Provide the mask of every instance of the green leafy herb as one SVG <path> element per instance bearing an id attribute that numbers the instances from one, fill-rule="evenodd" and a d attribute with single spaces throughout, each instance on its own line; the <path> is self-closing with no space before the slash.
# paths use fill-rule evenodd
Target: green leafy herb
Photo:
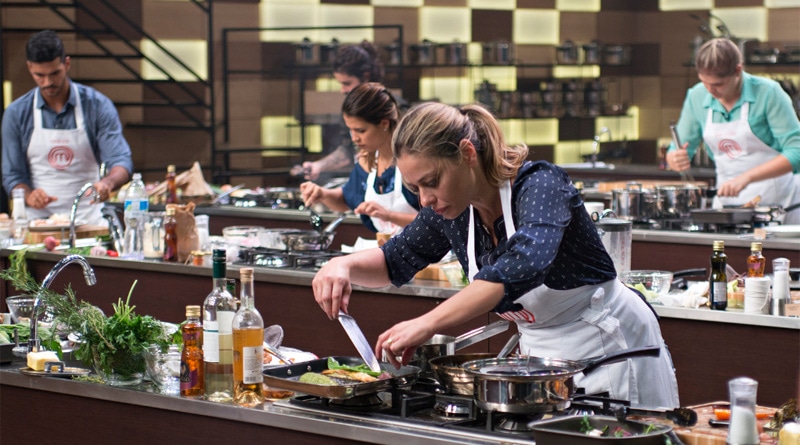
<path id="1" fill-rule="evenodd" d="M 581 420 L 579 427 L 579 432 L 586 434 L 594 429 L 589 420 L 589 419 L 588 415 L 584 415 Z"/>
<path id="2" fill-rule="evenodd" d="M 361 364 L 356 366 L 344 365 L 341 364 L 336 360 L 332 357 L 328 357 L 328 369 L 334 370 L 339 369 L 356 372 L 362 372 L 366 374 L 370 375 L 374 377 L 378 377 L 382 372 L 373 371 L 365 364 Z"/>

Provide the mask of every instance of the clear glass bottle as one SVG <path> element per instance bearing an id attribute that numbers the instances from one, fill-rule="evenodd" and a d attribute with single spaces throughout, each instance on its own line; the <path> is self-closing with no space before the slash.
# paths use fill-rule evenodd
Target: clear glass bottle
<path id="1" fill-rule="evenodd" d="M 202 345 L 203 341 L 203 328 L 200 318 L 201 307 L 196 305 L 186 306 L 186 315 L 187 319 L 185 323 L 181 328 L 183 341 L 183 347 L 181 356 L 180 375 L 180 393 L 182 397 L 201 398 L 204 394 L 204 366 Z"/>
<path id="2" fill-rule="evenodd" d="M 709 305 L 712 310 L 725 310 L 727 307 L 727 277 L 726 272 L 727 258 L 724 252 L 724 241 L 713 241 L 713 252 L 710 260 L 711 264 L 711 273 L 709 279 Z"/>
<path id="3" fill-rule="evenodd" d="M 176 180 L 176 169 L 175 165 L 168 165 L 167 169 L 167 173 L 165 177 L 167 190 L 166 191 L 165 204 L 178 204 L 178 200 Z"/>
<path id="4" fill-rule="evenodd" d="M 211 292 L 206 298 L 203 305 L 203 329 L 204 341 L 203 345 L 205 368 L 205 392 L 207 400 L 219 402 L 230 402 L 233 398 L 234 391 L 233 368 L 233 346 L 232 325 L 236 310 L 236 305 L 234 297 L 227 289 L 226 268 L 226 251 L 222 249 L 214 249 L 212 256 L 212 270 L 213 288 Z"/>
<path id="5" fill-rule="evenodd" d="M 164 250 L 163 261 L 168 262 L 178 262 L 177 235 L 177 222 L 175 216 L 176 211 L 174 206 L 167 206 L 165 213 L 164 228 L 165 237 L 164 240 Z"/>
<path id="6" fill-rule="evenodd" d="M 25 189 L 20 187 L 12 190 L 12 218 L 14 226 L 14 230 L 12 236 L 15 244 L 24 244 L 28 231 L 29 221 L 27 217 L 27 213 L 25 199 Z"/>
<path id="7" fill-rule="evenodd" d="M 145 217 L 149 209 L 149 202 L 144 183 L 142 179 L 141 173 L 134 173 L 132 180 L 127 191 L 124 206 L 124 215 L 125 225 L 123 251 L 121 257 L 129 259 L 140 260 L 144 259 L 144 246 L 143 242 Z"/>
<path id="8" fill-rule="evenodd" d="M 748 277 L 763 277 L 765 272 L 766 258 L 762 254 L 762 242 L 753 242 L 751 245 L 751 255 L 747 257 Z"/>
<path id="9" fill-rule="evenodd" d="M 254 303 L 253 268 L 241 268 L 240 273 L 240 307 L 234 316 L 232 324 L 233 336 L 234 401 L 237 405 L 251 407 L 256 406 L 264 402 L 262 387 L 263 377 L 262 373 L 263 363 L 263 339 L 264 325 L 263 320 Z"/>

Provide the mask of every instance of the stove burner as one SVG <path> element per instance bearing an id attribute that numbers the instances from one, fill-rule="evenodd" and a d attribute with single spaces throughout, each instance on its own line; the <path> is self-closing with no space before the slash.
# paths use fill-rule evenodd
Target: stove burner
<path id="1" fill-rule="evenodd" d="M 366 411 L 371 411 L 385 407 L 387 403 L 376 393 L 368 394 L 347 399 L 331 399 L 328 403 L 333 406 L 341 406 L 341 407 L 362 409 Z"/>
<path id="2" fill-rule="evenodd" d="M 474 417 L 475 413 L 475 405 L 472 399 L 462 396 L 452 396 L 441 394 L 436 397 L 435 410 L 446 417 Z"/>
<path id="3" fill-rule="evenodd" d="M 236 264 L 250 265 L 271 268 L 289 268 L 305 270 L 317 270 L 326 264 L 332 258 L 342 255 L 342 252 L 328 251 L 285 251 L 260 247 L 239 249 L 239 259 Z"/>
<path id="4" fill-rule="evenodd" d="M 531 421 L 541 420 L 542 415 L 532 416 L 521 414 L 505 414 L 503 415 L 499 415 L 499 421 L 496 422 L 495 430 L 514 433 L 526 433 L 531 431 L 531 429 L 528 425 Z"/>

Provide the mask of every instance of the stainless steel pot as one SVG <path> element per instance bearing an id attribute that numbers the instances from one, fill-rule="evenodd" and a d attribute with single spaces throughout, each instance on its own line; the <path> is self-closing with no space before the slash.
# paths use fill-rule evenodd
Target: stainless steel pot
<path id="1" fill-rule="evenodd" d="M 608 45 L 605 47 L 604 56 L 605 64 L 614 66 L 625 65 L 629 65 L 631 62 L 631 54 L 632 50 L 630 46 L 624 45 Z"/>
<path id="2" fill-rule="evenodd" d="M 446 44 L 442 44 L 445 54 L 444 63 L 450 65 L 465 65 L 468 63 L 467 52 L 467 45 L 464 43 L 456 41 Z"/>
<path id="3" fill-rule="evenodd" d="M 556 59 L 558 64 L 569 65 L 573 65 L 578 63 L 578 47 L 571 40 L 567 40 L 560 46 L 556 47 Z"/>
<path id="4" fill-rule="evenodd" d="M 425 39 L 421 42 L 410 46 L 412 62 L 418 65 L 430 66 L 436 64 L 436 44 L 429 40 Z"/>
<path id="5" fill-rule="evenodd" d="M 568 408 L 574 392 L 574 376 L 581 373 L 588 374 L 600 366 L 625 360 L 634 357 L 660 355 L 660 346 L 649 346 L 619 351 L 600 358 L 580 361 L 551 358 L 520 356 L 503 359 L 483 359 L 464 363 L 463 368 L 474 377 L 476 405 L 480 408 L 489 411 L 526 414 L 559 411 Z"/>
<path id="6" fill-rule="evenodd" d="M 435 358 L 429 360 L 429 364 L 436 380 L 444 386 L 447 393 L 473 396 L 474 392 L 474 377 L 461 366 L 469 361 L 494 358 L 496 354 L 488 353 L 476 353 L 474 354 L 464 354 L 448 355 Z"/>
<path id="7" fill-rule="evenodd" d="M 649 190 L 643 189 L 641 184 L 634 183 L 632 184 L 627 184 L 625 189 L 620 189 L 612 190 L 612 209 L 619 218 L 638 221 L 647 220 L 657 216 L 657 199 L 656 194 Z"/>
<path id="8" fill-rule="evenodd" d="M 424 372 L 429 374 L 432 370 L 429 361 L 432 359 L 448 355 L 454 355 L 456 351 L 460 350 L 490 337 L 498 334 L 507 330 L 509 326 L 509 322 L 505 320 L 501 320 L 473 330 L 456 337 L 439 334 L 435 335 L 422 345 L 418 346 L 409 363 L 420 368 Z"/>
<path id="9" fill-rule="evenodd" d="M 511 63 L 512 57 L 512 46 L 508 42 L 502 41 L 495 41 L 491 42 L 485 42 L 483 45 L 483 49 L 482 60 L 484 65 L 507 65 Z"/>
<path id="10" fill-rule="evenodd" d="M 676 217 L 689 216 L 692 210 L 705 208 L 707 206 L 706 187 L 704 187 L 687 184 L 679 186 L 660 186 L 656 187 L 657 205 L 659 216 L 664 217 Z"/>
<path id="11" fill-rule="evenodd" d="M 285 231 L 279 233 L 281 240 L 288 250 L 299 251 L 322 251 L 329 248 L 335 236 L 335 232 L 322 233 L 312 230 L 304 231 L 296 230 L 294 231 Z"/>

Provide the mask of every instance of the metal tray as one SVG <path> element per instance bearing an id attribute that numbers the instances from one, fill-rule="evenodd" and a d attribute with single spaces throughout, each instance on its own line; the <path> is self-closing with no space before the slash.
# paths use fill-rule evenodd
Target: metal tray
<path id="1" fill-rule="evenodd" d="M 672 426 L 656 424 L 653 431 L 645 434 L 644 431 L 648 424 L 634 421 L 620 421 L 613 417 L 601 416 L 588 416 L 589 422 L 593 428 L 602 429 L 607 426 L 611 431 L 618 426 L 635 434 L 634 436 L 624 437 L 597 437 L 584 434 L 579 431 L 580 426 L 583 416 L 571 416 L 529 423 L 536 445 L 559 445 L 567 443 L 574 445 L 610 444 L 663 445 L 665 441 L 663 436 L 672 432 Z"/>
<path id="2" fill-rule="evenodd" d="M 358 396 L 367 395 L 389 390 L 395 387 L 411 386 L 416 382 L 420 369 L 414 366 L 406 366 L 396 369 L 390 363 L 381 363 L 381 368 L 395 377 L 388 379 L 382 379 L 374 382 L 333 385 L 318 385 L 297 381 L 306 372 L 320 372 L 327 369 L 327 357 L 316 360 L 290 365 L 269 368 L 263 371 L 264 384 L 271 387 L 289 390 L 300 393 L 331 399 L 347 399 Z M 355 366 L 364 364 L 362 358 L 342 356 L 332 357 L 341 364 Z"/>
<path id="3" fill-rule="evenodd" d="M 91 373 L 91 369 L 71 367 L 66 367 L 63 362 L 45 362 L 45 370 L 40 371 L 27 367 L 19 368 L 20 373 L 31 376 L 66 378 L 71 378 L 74 376 L 87 376 Z"/>
<path id="4" fill-rule="evenodd" d="M 691 216 L 694 221 L 699 223 L 722 224 L 746 224 L 752 222 L 754 211 L 752 208 L 723 208 L 721 209 L 699 209 L 691 210 Z"/>

